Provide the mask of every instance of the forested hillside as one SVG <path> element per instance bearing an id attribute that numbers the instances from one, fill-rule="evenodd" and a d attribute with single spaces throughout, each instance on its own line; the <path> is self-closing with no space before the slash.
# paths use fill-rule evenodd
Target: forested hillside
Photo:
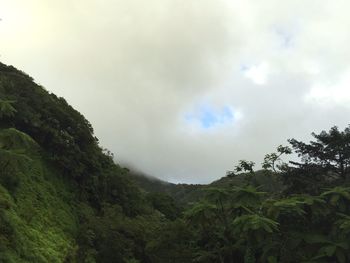
<path id="1" fill-rule="evenodd" d="M 111 154 L 100 147 L 89 122 L 63 99 L 56 96 L 33 82 L 31 78 L 17 69 L 0 63 L 0 262 L 8 263 L 27 262 L 39 263 L 50 262 L 104 263 L 117 262 L 174 262 L 178 263 L 195 262 L 270 262 L 350 262 L 350 127 L 340 131 L 337 127 L 313 134 L 314 140 L 307 143 L 293 139 L 289 140 L 289 146 L 279 146 L 276 152 L 267 154 L 262 161 L 263 170 L 255 171 L 253 162 L 242 160 L 224 177 L 208 185 L 176 185 L 140 176 L 115 163 Z M 292 153 L 298 154 L 300 161 L 284 162 L 282 157 Z"/>
<path id="2" fill-rule="evenodd" d="M 180 206 L 185 206 L 189 203 L 196 201 L 203 196 L 203 189 L 208 185 L 194 184 L 175 184 L 160 180 L 159 179 L 142 174 L 143 173 L 130 172 L 130 177 L 135 184 L 140 188 L 145 191 L 149 193 L 153 193 L 164 194 L 169 196 L 173 198 L 176 203 Z"/>
<path id="3" fill-rule="evenodd" d="M 149 263 L 149 257 L 145 254 L 146 244 L 153 232 L 153 228 L 158 227 L 166 218 L 154 209 L 146 196 L 130 181 L 126 170 L 115 164 L 110 156 L 98 146 L 98 140 L 93 135 L 93 130 L 90 124 L 80 113 L 76 111 L 62 98 L 55 96 L 33 82 L 29 76 L 12 67 L 0 64 L 0 197 L 0 262 L 133 262 L 137 259 Z"/>
<path id="4" fill-rule="evenodd" d="M 235 186 L 242 186 L 246 184 L 245 177 L 250 174 L 242 173 L 238 174 L 235 176 L 225 176 L 207 185 L 201 184 L 177 184 L 166 182 L 150 176 L 141 173 L 131 172 L 129 174 L 132 181 L 141 189 L 149 193 L 155 193 L 168 195 L 173 198 L 176 203 L 180 206 L 185 207 L 194 202 L 198 201 L 205 196 L 206 191 L 205 190 L 212 187 L 216 187 L 225 188 Z M 282 188 L 282 184 L 276 177 L 270 176 L 270 173 L 265 170 L 261 170 L 254 173 L 254 184 L 259 185 L 263 191 L 274 192 L 278 191 Z"/>

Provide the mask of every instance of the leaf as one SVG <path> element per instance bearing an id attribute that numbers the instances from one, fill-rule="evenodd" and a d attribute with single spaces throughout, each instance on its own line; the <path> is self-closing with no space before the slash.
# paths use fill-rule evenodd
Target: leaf
<path id="1" fill-rule="evenodd" d="M 336 205 L 339 200 L 340 196 L 339 195 L 335 195 L 331 197 L 330 202 L 332 205 Z"/>
<path id="2" fill-rule="evenodd" d="M 20 149 L 21 150 L 30 150 L 34 148 L 38 147 L 37 143 L 28 135 L 14 128 L 10 128 L 8 129 L 4 129 L 0 131 L 0 148 L 8 150 Z"/>
<path id="3" fill-rule="evenodd" d="M 349 201 L 350 201 L 350 187 L 344 187 L 339 186 L 332 188 L 325 192 L 320 195 L 323 197 L 330 197 L 332 203 L 332 196 L 338 196 L 343 198 Z M 338 199 L 333 199 L 334 202 L 338 201 L 336 200 Z"/>
<path id="4" fill-rule="evenodd" d="M 326 255 L 330 257 L 334 255 L 337 248 L 335 245 L 330 245 L 323 248 L 323 249 Z"/>
<path id="5" fill-rule="evenodd" d="M 339 242 L 341 243 L 336 243 L 337 247 L 339 247 L 345 250 L 346 250 L 350 247 L 349 246 L 347 242 Z"/>
<path id="6" fill-rule="evenodd" d="M 268 263 L 278 263 L 277 258 L 274 256 L 269 256 L 268 259 Z"/>
<path id="7" fill-rule="evenodd" d="M 254 232 L 258 230 L 262 230 L 265 232 L 270 233 L 274 232 L 278 230 L 278 222 L 275 221 L 270 219 L 256 214 L 251 214 L 253 215 L 243 215 L 239 217 L 235 218 L 235 219 L 232 224 L 236 233 L 241 234 L 245 232 Z"/>
<path id="8" fill-rule="evenodd" d="M 234 187 L 233 190 L 233 197 L 234 207 L 236 208 L 243 207 L 243 206 L 248 208 L 251 207 L 255 207 L 261 204 L 260 203 L 261 198 L 267 193 L 258 191 L 258 189 L 250 185 L 249 186 L 243 187 Z"/>
<path id="9" fill-rule="evenodd" d="M 192 223 L 206 224 L 210 223 L 210 219 L 214 216 L 217 209 L 217 207 L 216 206 L 205 202 L 200 202 L 202 203 L 196 203 L 193 207 L 186 211 L 184 215 L 187 220 Z"/>
<path id="10" fill-rule="evenodd" d="M 303 239 L 304 239 L 306 243 L 310 244 L 327 243 L 329 242 L 327 238 L 325 236 L 317 234 L 308 234 L 303 237 Z"/>
<path id="11" fill-rule="evenodd" d="M 206 193 L 206 196 L 208 200 L 216 201 L 223 200 L 227 199 L 230 193 L 230 191 L 226 189 L 222 188 L 215 187 L 212 187 L 203 189 Z"/>
<path id="12" fill-rule="evenodd" d="M 277 200 L 268 200 L 264 203 L 264 207 L 268 208 L 267 209 L 267 214 L 273 218 L 276 219 L 282 214 L 289 215 L 296 215 L 301 216 L 305 214 L 303 207 L 305 204 L 305 202 L 301 201 L 294 197 L 290 197 L 292 198 L 288 198 Z"/>
<path id="13" fill-rule="evenodd" d="M 341 263 L 345 263 L 346 261 L 346 257 L 343 251 L 339 249 L 337 249 L 335 254 L 337 258 L 337 260 Z"/>

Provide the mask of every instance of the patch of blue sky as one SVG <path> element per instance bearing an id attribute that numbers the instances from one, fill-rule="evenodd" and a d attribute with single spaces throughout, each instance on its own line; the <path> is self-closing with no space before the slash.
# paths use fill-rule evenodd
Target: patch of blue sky
<path id="1" fill-rule="evenodd" d="M 219 119 L 215 112 L 210 110 L 206 110 L 202 112 L 201 113 L 198 119 L 199 119 L 200 122 L 202 127 L 205 128 L 209 128 L 216 125 L 219 121 Z"/>
<path id="2" fill-rule="evenodd" d="M 198 123 L 202 129 L 209 129 L 217 126 L 230 123 L 234 121 L 234 113 L 229 106 L 223 106 L 222 108 L 218 109 L 208 106 L 203 106 L 198 109 L 195 113 L 187 114 L 185 117 L 186 121 L 190 123 Z"/>

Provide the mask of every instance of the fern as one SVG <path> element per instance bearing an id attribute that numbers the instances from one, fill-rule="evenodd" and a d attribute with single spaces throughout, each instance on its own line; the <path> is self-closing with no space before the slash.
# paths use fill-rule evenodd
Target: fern
<path id="1" fill-rule="evenodd" d="M 280 215 L 294 215 L 303 216 L 305 213 L 303 206 L 306 203 L 295 198 L 284 198 L 286 199 L 274 200 L 268 200 L 264 203 L 264 207 L 267 211 L 267 215 L 275 219 L 279 218 Z"/>
<path id="2" fill-rule="evenodd" d="M 243 215 L 234 219 L 232 225 L 236 233 L 244 233 L 253 231 L 261 230 L 268 233 L 272 233 L 278 231 L 278 227 L 279 223 L 273 220 L 257 214 L 252 214 L 254 215 Z"/>
<path id="3" fill-rule="evenodd" d="M 264 192 L 259 192 L 257 188 L 250 185 L 249 185 L 245 187 L 234 187 L 233 192 L 233 200 L 234 204 L 232 205 L 236 208 L 241 207 L 256 207 L 260 205 L 261 199 L 266 193 Z"/>
<path id="4" fill-rule="evenodd" d="M 34 147 L 34 149 L 38 147 L 37 143 L 28 135 L 14 128 L 8 128 L 10 129 L 6 129 L 0 130 L 0 148 L 9 150 L 10 149 L 22 149 L 26 151 L 31 151 Z"/>
<path id="5" fill-rule="evenodd" d="M 350 187 L 344 187 L 339 186 L 332 188 L 325 192 L 321 194 L 322 197 L 326 197 L 329 198 L 330 202 L 332 205 L 336 205 L 340 198 L 342 198 L 348 201 L 350 201 Z"/>
<path id="6" fill-rule="evenodd" d="M 217 208 L 216 206 L 206 202 L 202 202 L 194 205 L 191 209 L 187 210 L 185 214 L 184 215 L 187 220 L 192 223 L 197 224 L 197 223 L 202 225 L 209 224 L 212 220 L 214 215 L 216 214 Z"/>
<path id="7" fill-rule="evenodd" d="M 9 100 L 4 100 L 0 99 L 0 119 L 1 119 L 5 117 L 13 117 L 17 111 L 12 105 L 15 101 Z"/>

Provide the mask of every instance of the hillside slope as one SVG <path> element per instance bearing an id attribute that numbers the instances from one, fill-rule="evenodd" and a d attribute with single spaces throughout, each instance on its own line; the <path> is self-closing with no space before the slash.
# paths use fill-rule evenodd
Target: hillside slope
<path id="1" fill-rule="evenodd" d="M 307 143 L 293 139 L 289 140 L 290 146 L 279 146 L 276 153 L 266 154 L 263 163 L 264 171 L 254 171 L 252 162 L 241 160 L 235 168 L 235 172 L 208 185 L 171 184 L 132 173 L 115 163 L 109 153 L 101 149 L 88 121 L 65 101 L 35 84 L 30 77 L 14 68 L 0 63 L 0 263 L 7 263 L 168 263 L 255 262 L 259 263 L 328 262 L 350 263 L 350 126 L 341 131 L 335 126 L 328 131 L 312 134 L 315 140 Z M 295 153 L 300 157 L 299 162 L 284 163 L 281 155 Z"/>
<path id="2" fill-rule="evenodd" d="M 28 75 L 12 67 L 0 63 L 0 262 L 33 262 L 37 263 L 52 262 L 126 262 L 140 260 L 148 263 L 149 257 L 145 255 L 145 247 L 153 228 L 161 221 L 165 220 L 163 214 L 155 209 L 144 194 L 130 180 L 126 170 L 114 163 L 111 156 L 103 152 L 93 134 L 93 130 L 89 122 L 63 99 L 56 96 L 35 83 Z"/>
<path id="3" fill-rule="evenodd" d="M 246 184 L 245 177 L 246 174 L 243 173 L 234 177 L 225 176 L 206 185 L 202 184 L 177 184 L 171 183 L 139 173 L 130 172 L 130 176 L 134 183 L 146 192 L 153 193 L 163 193 L 169 195 L 181 206 L 185 206 L 204 197 L 206 190 L 213 187 L 226 188 L 231 188 L 235 186 L 242 186 Z M 255 173 L 253 182 L 255 186 L 260 187 L 263 191 L 270 192 L 277 192 L 282 190 L 282 184 L 273 173 L 262 170 Z"/>
<path id="4" fill-rule="evenodd" d="M 203 189 L 207 186 L 199 184 L 176 184 L 167 182 L 151 176 L 145 175 L 141 173 L 131 172 L 129 175 L 133 182 L 141 189 L 147 193 L 162 193 L 171 196 L 178 204 L 182 206 L 199 199 L 200 196 L 202 196 L 201 191 Z"/>

